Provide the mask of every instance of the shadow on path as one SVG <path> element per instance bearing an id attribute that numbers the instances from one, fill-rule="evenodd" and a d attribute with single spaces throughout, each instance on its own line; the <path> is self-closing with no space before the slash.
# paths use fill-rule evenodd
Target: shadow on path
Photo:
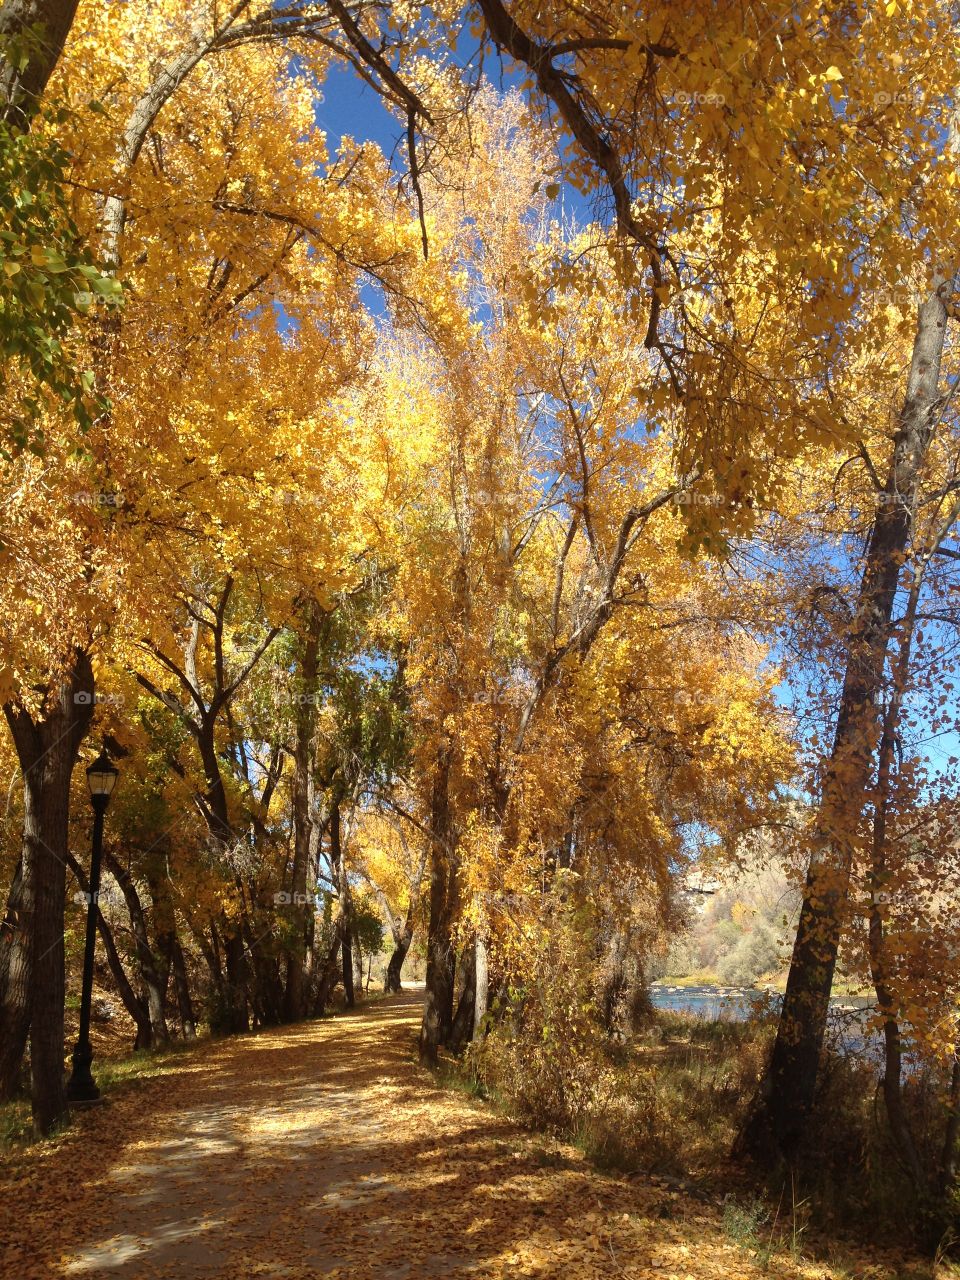
<path id="1" fill-rule="evenodd" d="M 348 1277 L 364 1280 L 416 1280 L 420 1277 L 514 1276 L 680 1280 L 761 1275 L 757 1264 L 728 1240 L 702 1206 L 646 1184 L 604 1177 L 572 1151 L 552 1152 L 485 1107 L 455 1092 L 440 1090 L 414 1060 L 421 996 L 419 992 L 391 998 L 357 1013 L 208 1044 L 179 1063 L 175 1074 L 130 1090 L 113 1104 L 83 1116 L 62 1143 L 37 1156 L 21 1179 L 0 1187 L 4 1224 L 0 1272 L 5 1280 L 58 1276 L 68 1280 L 191 1280 L 195 1277 Z M 774 1274 L 797 1277 L 812 1273 L 791 1266 Z"/>

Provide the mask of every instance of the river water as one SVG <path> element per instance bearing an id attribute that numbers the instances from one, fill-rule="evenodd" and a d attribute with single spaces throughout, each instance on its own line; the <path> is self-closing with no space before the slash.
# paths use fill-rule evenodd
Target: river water
<path id="1" fill-rule="evenodd" d="M 707 1021 L 721 1020 L 743 1021 L 759 1008 L 770 1005 L 777 1010 L 782 996 L 776 991 L 748 987 L 678 986 L 667 983 L 655 983 L 648 989 L 654 1008 L 681 1013 L 688 1013 Z M 866 1028 L 873 1006 L 867 997 L 843 996 L 832 999 L 828 1034 L 835 1044 L 848 1051 L 874 1056 L 879 1049 L 879 1036 Z"/>
<path id="2" fill-rule="evenodd" d="M 753 988 L 732 988 L 709 986 L 676 986 L 657 983 L 649 988 L 650 998 L 655 1008 L 673 1012 L 690 1013 L 709 1021 L 725 1018 L 738 1021 L 746 1019 L 759 1001 L 769 998 L 769 993 Z"/>

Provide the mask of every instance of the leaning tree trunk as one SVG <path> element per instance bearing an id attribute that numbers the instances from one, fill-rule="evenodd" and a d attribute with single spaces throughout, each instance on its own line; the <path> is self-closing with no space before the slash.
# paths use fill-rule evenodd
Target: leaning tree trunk
<path id="1" fill-rule="evenodd" d="M 879 732 L 877 707 L 884 683 L 885 664 L 900 573 L 910 542 L 914 504 L 920 474 L 941 406 L 938 389 L 951 283 L 942 279 L 920 308 L 908 382 L 885 487 L 880 495 L 867 551 L 854 619 L 847 640 L 847 659 L 832 752 L 825 772 L 799 924 L 773 1052 L 759 1095 L 740 1140 L 740 1148 L 767 1160 L 793 1155 L 800 1143 L 815 1094 L 837 953 L 847 904 L 854 848 L 868 793 Z"/>
<path id="2" fill-rule="evenodd" d="M 374 882 L 370 881 L 378 899 L 392 936 L 394 948 L 387 966 L 384 982 L 384 990 L 388 993 L 399 993 L 402 989 L 401 976 L 402 968 L 411 945 L 414 933 L 413 922 L 428 853 L 425 850 L 414 873 L 408 883 L 409 898 L 405 917 L 393 910 L 385 893 Z"/>
<path id="3" fill-rule="evenodd" d="M 149 1044 L 137 1047 L 154 1047 L 167 1044 L 170 1038 L 165 1015 L 166 976 L 150 943 L 144 909 L 134 881 L 129 872 L 110 851 L 105 849 L 103 855 L 105 864 L 120 887 L 127 907 L 134 939 L 139 973 L 145 995 L 145 1001 L 148 1011 L 150 1030 Z"/>
<path id="4" fill-rule="evenodd" d="M 24 816 L 21 866 L 32 904 L 29 945 L 22 959 L 27 969 L 26 984 L 30 994 L 31 1097 L 35 1128 L 42 1134 L 48 1133 L 66 1114 L 64 1071 L 64 925 L 70 786 L 73 767 L 93 713 L 93 671 L 88 654 L 77 650 L 57 691 L 48 697 L 43 718 L 36 718 L 20 704 L 9 703 L 4 706 L 24 780 Z"/>
<path id="5" fill-rule="evenodd" d="M 133 1046 L 134 1050 L 151 1048 L 152 1030 L 147 1003 L 136 994 L 124 968 L 111 931 L 98 902 L 96 908 L 97 928 L 110 970 L 120 998 L 136 1027 L 135 1038 Z M 68 849 L 67 860 L 81 891 L 89 901 L 90 888 L 87 873 L 73 854 Z"/>

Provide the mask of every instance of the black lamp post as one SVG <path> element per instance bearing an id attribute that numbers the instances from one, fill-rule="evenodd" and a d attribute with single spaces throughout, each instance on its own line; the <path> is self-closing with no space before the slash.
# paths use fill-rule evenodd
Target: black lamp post
<path id="1" fill-rule="evenodd" d="M 93 973 L 100 881 L 104 816 L 119 772 L 102 749 L 100 755 L 86 771 L 94 817 L 81 1001 L 79 1035 L 72 1055 L 73 1069 L 66 1089 L 69 1103 L 96 1102 L 100 1094 L 90 1071 L 93 1054 L 89 1036 Z"/>

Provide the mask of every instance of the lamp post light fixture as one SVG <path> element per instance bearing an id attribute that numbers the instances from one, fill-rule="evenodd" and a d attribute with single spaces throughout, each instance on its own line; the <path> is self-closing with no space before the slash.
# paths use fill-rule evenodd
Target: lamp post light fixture
<path id="1" fill-rule="evenodd" d="M 86 772 L 94 817 L 87 911 L 79 1032 L 72 1056 L 72 1073 L 67 1085 L 67 1100 L 72 1104 L 94 1103 L 100 1099 L 100 1093 L 91 1074 L 91 1066 L 93 1054 L 89 1036 L 93 974 L 100 882 L 104 817 L 119 772 L 102 749 L 100 754 Z"/>

